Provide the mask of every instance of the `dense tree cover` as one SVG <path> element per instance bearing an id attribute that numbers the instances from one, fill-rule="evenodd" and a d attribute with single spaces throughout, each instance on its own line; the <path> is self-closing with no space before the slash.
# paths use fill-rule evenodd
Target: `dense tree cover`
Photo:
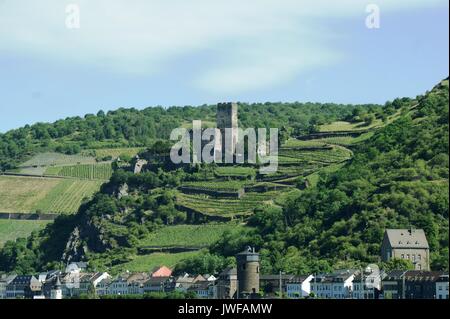
<path id="1" fill-rule="evenodd" d="M 217 254 L 231 256 L 248 245 L 253 245 L 260 249 L 263 258 L 262 271 L 271 272 L 280 270 L 299 273 L 328 270 L 332 268 L 358 266 L 362 263 L 378 262 L 383 233 L 386 228 L 424 228 L 431 248 L 431 265 L 433 269 L 448 269 L 449 226 L 448 141 L 448 83 L 437 87 L 430 93 L 418 99 L 419 105 L 409 113 L 377 132 L 369 142 L 358 147 L 351 162 L 335 173 L 322 175 L 317 187 L 304 190 L 298 197 L 287 202 L 283 208 L 257 212 L 248 223 L 257 229 L 244 231 L 240 234 L 228 234 L 211 249 Z M 384 266 L 388 269 L 394 266 L 390 264 Z"/>
<path id="2" fill-rule="evenodd" d="M 281 270 L 291 273 L 305 273 L 329 271 L 333 268 L 352 267 L 377 261 L 384 229 L 390 227 L 419 227 L 425 229 L 432 251 L 432 268 L 448 270 L 448 83 L 417 99 L 418 105 L 408 111 L 412 102 L 408 99 L 397 99 L 381 108 L 368 106 L 364 108 L 317 104 L 275 104 L 240 105 L 241 126 L 284 126 L 293 133 L 307 131 L 319 123 L 337 119 L 355 120 L 359 117 L 384 116 L 402 108 L 406 110 L 400 118 L 376 132 L 371 139 L 354 150 L 355 157 L 341 169 L 334 173 L 322 174 L 318 186 L 302 190 L 299 196 L 291 199 L 282 207 L 274 207 L 263 210 L 256 208 L 245 229 L 228 232 L 204 254 L 186 260 L 177 266 L 176 272 L 214 273 L 233 263 L 232 256 L 250 244 L 261 251 L 261 272 L 272 273 Z M 76 215 L 60 217 L 44 230 L 33 234 L 28 238 L 6 243 L 0 251 L 0 269 L 22 273 L 38 271 L 59 266 L 60 261 L 88 259 L 92 268 L 103 269 L 128 261 L 131 256 L 136 254 L 139 241 L 162 224 L 186 223 L 186 215 L 176 209 L 173 188 L 188 180 L 207 179 L 211 172 L 211 167 L 207 165 L 166 170 L 154 165 L 139 175 L 126 171 L 126 164 L 116 165 L 112 178 L 93 199 L 83 204 Z M 198 118 L 212 118 L 216 111 L 211 105 L 198 108 L 182 108 L 134 110 L 123 110 L 68 120 L 75 128 L 67 136 L 82 129 L 83 135 L 97 141 L 92 133 L 98 121 L 111 121 L 115 132 L 119 132 L 119 139 L 151 145 L 141 156 L 150 159 L 166 154 L 167 143 L 139 140 L 144 136 L 149 137 L 148 133 L 135 131 L 139 126 L 136 121 L 154 121 L 155 125 L 169 119 L 178 125 L 181 121 Z M 15 159 L 32 150 L 25 147 L 15 157 L 8 154 L 12 132 L 0 136 L 0 158 Z M 55 124 L 39 124 L 19 130 L 30 138 L 46 139 L 46 131 Z M 406 269 L 411 266 L 396 261 L 382 266 L 388 269 L 398 267 Z M 153 137 L 163 137 L 165 133 L 158 131 Z M 89 144 L 74 144 L 82 147 Z M 121 196 L 124 192 L 132 196 Z M 163 127 L 171 128 L 166 122 Z"/>
<path id="3" fill-rule="evenodd" d="M 27 157 L 39 151 L 55 151 L 68 154 L 75 154 L 84 149 L 103 147 L 134 146 L 148 146 L 156 139 L 168 140 L 172 129 L 195 120 L 204 120 L 215 121 L 216 107 L 212 105 L 205 105 L 198 107 L 187 106 L 166 108 L 158 107 L 150 107 L 143 110 L 121 108 L 115 111 L 110 111 L 106 113 L 99 111 L 96 115 L 88 114 L 83 117 L 73 117 L 51 123 L 38 123 L 10 131 L 0 135 L 0 171 L 13 168 Z M 349 117 L 355 108 L 364 112 L 380 113 L 381 107 L 374 105 L 363 105 L 359 106 L 311 103 L 277 103 L 249 104 L 241 103 L 239 109 L 239 117 L 240 125 L 244 127 L 267 127 L 288 128 L 299 133 L 306 130 L 312 125 L 339 120 Z"/>

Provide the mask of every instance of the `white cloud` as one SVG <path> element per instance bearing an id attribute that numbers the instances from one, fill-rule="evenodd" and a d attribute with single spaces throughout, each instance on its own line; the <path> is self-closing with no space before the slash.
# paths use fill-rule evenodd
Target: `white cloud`
<path id="1" fill-rule="evenodd" d="M 53 0 L 0 0 L 0 51 L 27 54 L 44 59 L 54 59 L 65 62 L 102 68 L 119 73 L 154 75 L 170 70 L 176 60 L 192 54 L 208 52 L 211 56 L 192 78 L 192 83 L 205 91 L 216 94 L 231 94 L 236 92 L 263 88 L 282 83 L 308 68 L 323 66 L 338 60 L 341 55 L 326 40 L 333 34 L 325 28 L 318 32 L 315 19 L 361 17 L 364 24 L 366 3 L 378 3 L 383 11 L 416 8 L 446 3 L 440 0 L 383 0 L 375 1 L 347 0 L 283 0 L 133 0 L 73 0 L 69 1 Z M 71 31 L 65 27 L 65 6 L 70 3 L 80 4 L 81 13 L 81 29 Z"/>

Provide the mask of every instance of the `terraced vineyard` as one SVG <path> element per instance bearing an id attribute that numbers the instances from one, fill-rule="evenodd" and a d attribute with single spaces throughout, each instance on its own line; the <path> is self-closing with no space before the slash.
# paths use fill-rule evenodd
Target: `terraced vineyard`
<path id="1" fill-rule="evenodd" d="M 229 166 L 226 166 L 222 167 L 217 167 L 215 170 L 216 175 L 222 177 L 235 177 L 237 176 L 242 177 L 249 176 L 253 176 L 257 173 L 256 172 L 255 168 L 251 167 L 234 166 L 228 167 Z"/>
<path id="2" fill-rule="evenodd" d="M 44 212 L 61 213 L 75 213 L 78 209 L 84 199 L 91 197 L 94 193 L 98 191 L 103 181 L 63 180 L 56 186 L 52 189 L 46 197 L 37 204 L 36 209 Z"/>
<path id="3" fill-rule="evenodd" d="M 41 153 L 36 155 L 27 161 L 18 166 L 21 167 L 46 166 L 62 165 L 79 164 L 92 164 L 96 162 L 94 158 L 89 156 L 77 155 L 67 155 L 59 153 L 46 152 L 48 153 Z"/>
<path id="4" fill-rule="evenodd" d="M 224 191 L 236 191 L 243 188 L 243 187 L 253 185 L 254 183 L 250 181 L 238 181 L 233 180 L 229 181 L 208 181 L 190 182 L 184 183 L 183 186 L 192 187 L 192 188 L 209 190 Z"/>
<path id="5" fill-rule="evenodd" d="M 280 195 L 281 191 L 269 191 L 271 192 L 259 193 L 247 193 L 239 199 L 226 199 L 212 198 L 208 196 L 199 194 L 200 195 L 183 194 L 181 193 L 177 195 L 177 202 L 184 206 L 199 212 L 205 215 L 227 217 L 233 217 L 236 215 L 250 215 L 257 206 L 265 206 L 273 204 L 273 199 Z"/>
<path id="6" fill-rule="evenodd" d="M 68 166 L 56 166 L 47 168 L 45 172 L 46 175 L 51 175 L 65 177 L 72 177 L 82 179 L 91 179 L 108 180 L 111 176 L 113 172 L 110 162 L 106 164 L 87 164 Z"/>
<path id="7" fill-rule="evenodd" d="M 98 158 L 103 158 L 109 156 L 113 157 L 112 158 L 112 159 L 116 159 L 122 155 L 126 155 L 132 157 L 139 153 L 140 151 L 144 149 L 145 148 L 139 147 L 132 147 L 128 148 L 112 148 L 92 149 L 86 150 L 81 153 L 86 154 L 88 154 L 93 155 Z"/>
<path id="8" fill-rule="evenodd" d="M 284 146 L 286 148 L 309 148 L 313 147 L 320 148 L 327 146 L 331 144 L 332 145 L 350 146 L 355 144 L 360 143 L 370 138 L 375 133 L 371 132 L 367 132 L 360 135 L 356 137 L 348 135 L 348 136 L 327 137 L 318 139 L 305 140 L 289 139 Z"/>
<path id="9" fill-rule="evenodd" d="M 29 177 L 0 176 L 0 212 L 13 213 L 33 213 L 40 209 L 44 213 L 75 213 L 84 198 L 92 196 L 93 193 L 99 190 L 102 181 L 97 181 L 66 179 L 44 178 Z"/>
<path id="10" fill-rule="evenodd" d="M 352 156 L 352 152 L 347 149 L 342 147 L 334 146 L 331 150 L 323 149 L 325 150 L 320 149 L 312 151 L 306 151 L 290 149 L 281 149 L 279 159 L 280 164 L 292 164 L 315 163 L 330 164 L 347 160 Z"/>
<path id="11" fill-rule="evenodd" d="M 331 132 L 348 131 L 352 131 L 365 130 L 379 126 L 383 124 L 381 120 L 377 119 L 367 126 L 364 122 L 349 123 L 351 122 L 341 121 L 337 121 L 329 124 L 321 125 L 319 128 L 320 132 Z"/>
<path id="12" fill-rule="evenodd" d="M 371 132 L 366 133 L 359 135 L 361 136 L 355 137 L 350 136 L 334 137 L 325 138 L 321 139 L 321 140 L 326 143 L 344 146 L 350 146 L 355 144 L 360 143 L 370 138 L 375 133 Z"/>
<path id="13" fill-rule="evenodd" d="M 57 179 L 7 176 L 0 176 L 0 212 L 15 213 L 30 212 L 34 212 L 39 202 L 45 198 L 61 181 Z"/>

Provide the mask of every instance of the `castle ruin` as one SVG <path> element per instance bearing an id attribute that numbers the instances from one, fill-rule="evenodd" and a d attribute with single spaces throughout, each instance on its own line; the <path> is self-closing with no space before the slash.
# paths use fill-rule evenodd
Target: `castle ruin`
<path id="1" fill-rule="evenodd" d="M 237 103 L 220 103 L 217 105 L 216 122 L 217 127 L 220 131 L 221 135 L 221 142 L 217 143 L 217 147 L 221 150 L 222 154 L 222 158 L 224 158 L 225 154 L 230 153 L 234 155 L 236 151 L 236 146 L 238 142 L 238 107 Z M 225 134 L 227 130 L 229 134 Z"/>

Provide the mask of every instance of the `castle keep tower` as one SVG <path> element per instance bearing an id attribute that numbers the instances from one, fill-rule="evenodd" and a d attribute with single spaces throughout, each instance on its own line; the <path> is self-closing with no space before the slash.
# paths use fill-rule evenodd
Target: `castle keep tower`
<path id="1" fill-rule="evenodd" d="M 248 249 L 236 255 L 237 267 L 238 293 L 238 298 L 245 298 L 255 294 L 259 294 L 259 254 L 255 252 L 254 248 L 248 247 Z"/>
<path id="2" fill-rule="evenodd" d="M 222 136 L 221 141 L 220 147 L 222 151 L 222 157 L 224 157 L 225 151 L 225 138 L 228 139 L 227 143 L 232 146 L 228 149 L 234 156 L 236 148 L 236 145 L 238 141 L 238 105 L 235 103 L 219 103 L 217 106 L 217 112 L 216 117 L 217 127 L 220 131 Z M 231 136 L 225 137 L 225 129 L 231 129 Z"/>

